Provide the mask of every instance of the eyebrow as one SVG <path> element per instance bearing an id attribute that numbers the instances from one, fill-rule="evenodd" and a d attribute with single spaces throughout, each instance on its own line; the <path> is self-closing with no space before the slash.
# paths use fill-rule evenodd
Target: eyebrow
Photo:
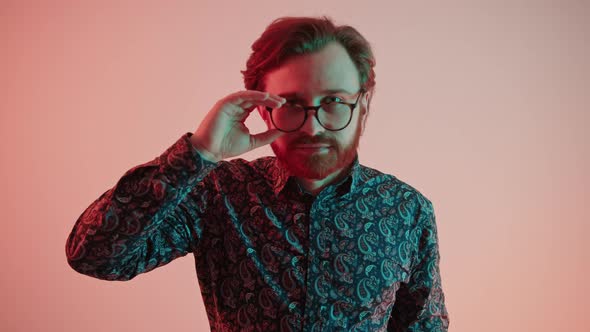
<path id="1" fill-rule="evenodd" d="M 301 100 L 303 99 L 301 94 L 297 92 L 286 92 L 288 93 L 284 93 L 278 94 L 278 95 L 286 99 L 295 100 Z M 344 89 L 327 89 L 325 90 L 320 91 L 320 94 L 325 95 L 339 93 L 344 93 L 350 95 L 354 94 Z"/>

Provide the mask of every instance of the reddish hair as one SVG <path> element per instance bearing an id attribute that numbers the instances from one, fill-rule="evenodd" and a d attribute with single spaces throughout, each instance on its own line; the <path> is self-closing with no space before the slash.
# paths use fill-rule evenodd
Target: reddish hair
<path id="1" fill-rule="evenodd" d="M 375 65 L 375 59 L 368 41 L 355 28 L 345 25 L 336 27 L 330 18 L 323 16 L 319 18 L 307 17 L 282 17 L 275 20 L 268 26 L 262 34 L 252 45 L 252 52 L 246 64 L 246 70 L 241 71 L 244 77 L 245 89 L 265 91 L 264 78 L 267 73 L 283 64 L 286 60 L 295 56 L 307 54 L 319 51 L 328 44 L 335 41 L 341 44 L 346 50 L 358 70 L 360 86 L 367 91 L 373 91 L 375 84 L 375 73 L 373 69 Z"/>

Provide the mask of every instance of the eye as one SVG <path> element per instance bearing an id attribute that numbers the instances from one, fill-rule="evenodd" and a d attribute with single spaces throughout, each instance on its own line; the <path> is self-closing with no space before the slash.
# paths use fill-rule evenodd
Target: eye
<path id="1" fill-rule="evenodd" d="M 343 102 L 343 99 L 337 96 L 329 96 L 325 98 L 324 97 L 323 103 L 341 102 Z"/>

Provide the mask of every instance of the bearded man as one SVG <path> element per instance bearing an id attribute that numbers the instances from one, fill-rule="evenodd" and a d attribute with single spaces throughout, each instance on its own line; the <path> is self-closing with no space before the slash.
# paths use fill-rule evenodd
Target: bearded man
<path id="1" fill-rule="evenodd" d="M 197 275 L 212 331 L 447 331 L 449 322 L 441 284 L 437 231 L 432 203 L 417 190 L 396 177 L 359 164 L 358 149 L 375 86 L 375 60 L 369 42 L 351 26 L 337 26 L 327 17 L 285 17 L 273 21 L 254 44 L 243 75 L 246 89 L 221 98 L 209 111 L 194 133 L 187 132 L 156 159 L 131 169 L 109 190 L 88 207 L 77 221 L 66 243 L 66 253 L 70 266 L 80 273 L 104 280 L 129 280 L 189 253 L 194 253 Z M 247 161 L 242 159 L 225 160 L 270 143 L 276 156 Z M 252 136 L 244 121 L 257 112 L 268 126 L 268 130 Z"/>

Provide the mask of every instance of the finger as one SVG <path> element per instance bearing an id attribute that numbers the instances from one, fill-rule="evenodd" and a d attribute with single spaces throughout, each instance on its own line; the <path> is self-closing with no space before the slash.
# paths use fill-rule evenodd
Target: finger
<path id="1" fill-rule="evenodd" d="M 241 105 L 242 108 L 249 113 L 253 111 L 256 107 L 257 106 L 251 103 L 245 103 Z"/>
<path id="2" fill-rule="evenodd" d="M 251 149 L 255 149 L 271 143 L 279 137 L 286 133 L 280 131 L 276 129 L 272 129 L 265 132 L 250 136 L 250 145 Z"/>
<path id="3" fill-rule="evenodd" d="M 271 99 L 266 99 L 268 100 L 248 101 L 242 102 L 242 103 L 238 105 L 240 107 L 249 112 L 250 112 L 257 106 L 267 106 L 272 108 L 276 108 L 282 106 L 284 102 Z"/>
<path id="4" fill-rule="evenodd" d="M 279 101 L 284 101 L 284 98 L 280 97 L 281 96 L 272 95 L 268 92 L 259 91 L 253 90 L 246 90 L 244 91 L 240 91 L 230 95 L 227 98 L 227 100 L 235 104 L 240 104 L 247 101 L 252 102 L 272 100 Z"/>

